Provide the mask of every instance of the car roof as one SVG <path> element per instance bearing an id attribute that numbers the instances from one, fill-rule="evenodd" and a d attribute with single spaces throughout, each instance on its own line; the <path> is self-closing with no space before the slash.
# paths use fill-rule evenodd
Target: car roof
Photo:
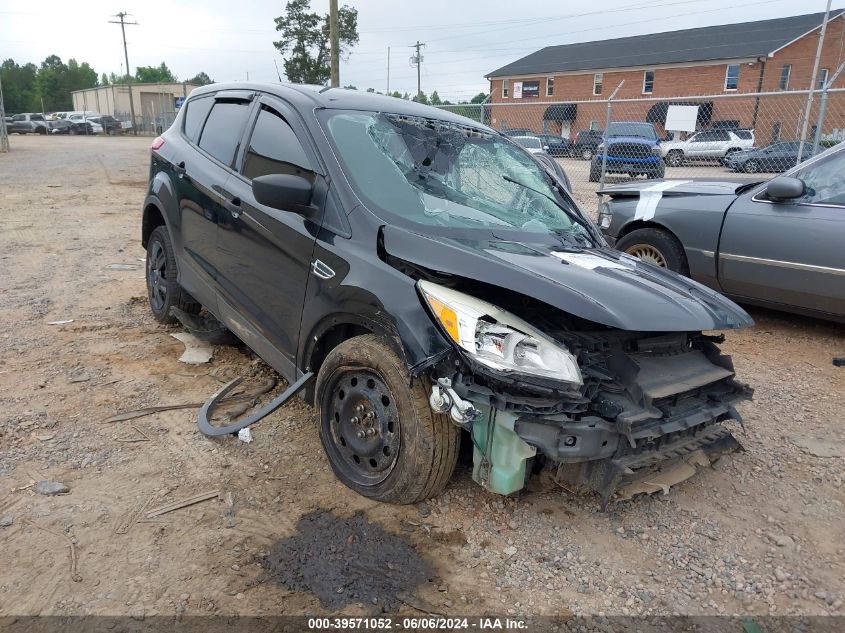
<path id="1" fill-rule="evenodd" d="M 312 110 L 316 108 L 330 109 L 373 111 L 437 119 L 498 133 L 497 131 L 475 120 L 455 114 L 450 111 L 390 96 L 342 88 L 332 88 L 316 85 L 282 83 L 274 82 L 231 82 L 211 84 L 194 89 L 190 94 L 191 98 L 224 90 L 249 91 L 253 90 L 265 92 L 282 98 L 300 110 Z"/>

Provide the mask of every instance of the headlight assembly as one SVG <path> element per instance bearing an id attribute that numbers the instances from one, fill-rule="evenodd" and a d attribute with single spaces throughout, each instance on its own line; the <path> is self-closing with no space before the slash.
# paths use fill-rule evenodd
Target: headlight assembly
<path id="1" fill-rule="evenodd" d="M 420 281 L 418 285 L 422 295 L 438 323 L 455 344 L 474 360 L 491 369 L 506 373 L 540 377 L 579 386 L 583 382 L 575 357 L 566 349 L 518 317 L 489 303 L 451 289 L 426 281 Z"/>

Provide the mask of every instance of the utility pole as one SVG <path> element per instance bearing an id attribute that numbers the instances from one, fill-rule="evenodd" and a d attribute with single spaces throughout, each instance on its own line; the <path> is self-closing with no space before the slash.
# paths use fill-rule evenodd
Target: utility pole
<path id="1" fill-rule="evenodd" d="M 421 90 L 421 65 L 423 58 L 420 53 L 420 48 L 426 45 L 418 41 L 417 41 L 415 45 L 410 45 L 416 50 L 415 54 L 411 58 L 411 64 L 416 66 L 417 70 L 417 99 L 420 100 Z"/>
<path id="2" fill-rule="evenodd" d="M 6 127 L 5 113 L 2 86 L 2 81 L 0 78 L 0 153 L 5 153 L 10 151 L 10 147 Z"/>
<path id="3" fill-rule="evenodd" d="M 119 18 L 119 21 L 109 21 L 109 23 L 115 24 L 119 24 L 121 28 L 126 68 L 126 74 L 125 76 L 129 94 L 130 115 L 132 120 L 132 125 L 133 135 L 137 136 L 137 126 L 135 118 L 134 103 L 131 81 L 131 75 L 129 63 L 125 33 L 125 25 L 138 25 L 138 22 L 125 22 L 124 18 L 130 15 L 125 12 L 121 12 L 113 16 Z"/>
<path id="4" fill-rule="evenodd" d="M 805 113 L 803 120 L 801 134 L 799 138 L 799 147 L 796 165 L 801 163 L 803 159 L 803 153 L 813 101 L 815 88 L 820 60 L 822 52 L 831 5 L 831 0 L 827 0 L 826 10 L 820 31 L 818 44 L 811 77 Z"/>
<path id="5" fill-rule="evenodd" d="M 330 13 L 329 24 L 330 28 L 331 68 L 331 87 L 338 88 L 340 83 L 339 76 L 339 59 L 340 55 L 339 48 L 338 15 L 338 0 L 330 0 Z"/>

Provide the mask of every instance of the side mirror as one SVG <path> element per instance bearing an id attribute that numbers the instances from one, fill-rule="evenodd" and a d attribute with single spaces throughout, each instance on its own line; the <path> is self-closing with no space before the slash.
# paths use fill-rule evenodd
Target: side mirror
<path id="1" fill-rule="evenodd" d="M 287 174 L 270 174 L 253 178 L 252 183 L 252 191 L 257 202 L 276 209 L 294 212 L 307 215 L 310 209 L 313 190 L 312 183 L 302 176 Z"/>
<path id="2" fill-rule="evenodd" d="M 789 200 L 797 198 L 804 195 L 806 188 L 805 184 L 802 180 L 792 177 L 781 176 L 775 178 L 770 181 L 766 190 L 767 197 L 774 201 Z"/>

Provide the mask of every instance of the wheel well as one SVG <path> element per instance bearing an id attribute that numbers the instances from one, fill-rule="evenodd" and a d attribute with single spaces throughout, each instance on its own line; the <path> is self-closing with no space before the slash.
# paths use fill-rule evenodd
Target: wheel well
<path id="1" fill-rule="evenodd" d="M 677 240 L 678 238 L 672 232 L 662 225 L 654 222 L 638 220 L 630 223 L 622 228 L 617 236 L 617 242 L 630 233 L 636 230 L 649 228 L 663 231 L 671 235 Z"/>
<path id="2" fill-rule="evenodd" d="M 165 224 L 164 218 L 157 206 L 153 204 L 149 204 L 145 209 L 143 214 L 142 229 L 142 245 L 145 249 L 146 247 L 150 236 L 153 230 L 157 227 Z"/>
<path id="3" fill-rule="evenodd" d="M 357 323 L 337 323 L 324 330 L 310 341 L 310 345 L 306 349 L 306 368 L 317 375 L 325 359 L 332 350 L 340 344 L 353 337 L 374 332 L 373 330 Z M 314 381 L 307 387 L 304 396 L 306 402 L 313 404 L 315 395 L 314 388 Z"/>

